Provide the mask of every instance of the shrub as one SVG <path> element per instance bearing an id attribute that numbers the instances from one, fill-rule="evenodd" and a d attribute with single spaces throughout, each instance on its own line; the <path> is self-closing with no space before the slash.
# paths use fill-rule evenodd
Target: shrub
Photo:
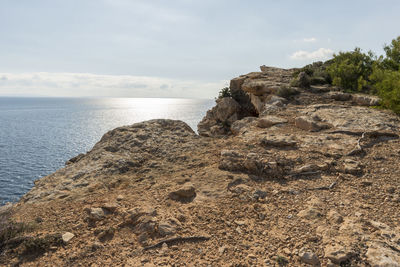
<path id="1" fill-rule="evenodd" d="M 395 71 L 390 69 L 386 69 L 380 68 L 376 66 L 370 78 L 374 83 L 374 89 L 377 95 L 381 98 L 383 107 L 393 110 L 395 113 L 400 114 L 400 70 Z"/>
<path id="2" fill-rule="evenodd" d="M 333 81 L 332 80 L 329 74 L 326 69 L 331 63 L 331 61 L 322 62 L 320 60 L 319 62 L 315 62 L 295 71 L 293 75 L 294 79 L 291 84 L 294 86 L 298 86 L 299 82 L 299 73 L 304 72 L 309 78 L 310 85 L 314 85 L 329 84 Z"/>
<path id="3" fill-rule="evenodd" d="M 331 76 L 333 85 L 339 86 L 348 91 L 361 91 L 368 92 L 369 88 L 369 76 L 371 75 L 375 57 L 372 52 L 362 53 L 360 48 L 355 48 L 354 51 L 348 52 L 339 52 L 339 54 L 335 54 L 333 59 L 331 63 L 327 69 L 328 74 Z"/>
<path id="4" fill-rule="evenodd" d="M 0 251 L 4 249 L 4 248 L 10 240 L 14 239 L 17 237 L 21 236 L 23 233 L 32 231 L 34 228 L 34 223 L 14 222 L 10 219 L 11 214 L 9 212 L 5 212 L 0 214 Z"/>
<path id="5" fill-rule="evenodd" d="M 60 246 L 64 243 L 60 234 L 50 234 L 43 237 L 37 237 L 29 239 L 24 242 L 24 249 L 23 253 L 29 255 L 36 254 L 40 255 L 47 251 L 52 246 Z"/>
<path id="6" fill-rule="evenodd" d="M 231 91 L 229 87 L 225 87 L 221 89 L 218 95 L 218 99 L 220 99 L 226 97 L 232 97 L 232 95 Z"/>

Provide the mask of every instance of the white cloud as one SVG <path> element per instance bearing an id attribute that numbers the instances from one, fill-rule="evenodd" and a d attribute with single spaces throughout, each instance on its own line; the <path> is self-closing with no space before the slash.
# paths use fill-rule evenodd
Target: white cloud
<path id="1" fill-rule="evenodd" d="M 334 51 L 330 49 L 326 48 L 319 48 L 318 50 L 312 51 L 311 52 L 302 50 L 297 51 L 293 53 L 290 57 L 291 59 L 296 60 L 322 60 L 327 59 L 332 56 L 332 55 Z"/>
<path id="2" fill-rule="evenodd" d="M 317 41 L 318 40 L 314 37 L 310 37 L 312 38 L 303 38 L 303 42 L 311 42 L 312 43 Z"/>
<path id="3" fill-rule="evenodd" d="M 0 73 L 0 95 L 7 96 L 61 96 L 84 97 L 88 96 L 101 97 L 177 97 L 188 98 L 192 97 L 201 98 L 214 98 L 217 93 L 228 81 L 203 82 L 199 81 L 170 79 L 166 78 L 142 76 L 118 75 L 101 75 L 85 73 L 60 73 L 38 72 L 36 73 Z"/>

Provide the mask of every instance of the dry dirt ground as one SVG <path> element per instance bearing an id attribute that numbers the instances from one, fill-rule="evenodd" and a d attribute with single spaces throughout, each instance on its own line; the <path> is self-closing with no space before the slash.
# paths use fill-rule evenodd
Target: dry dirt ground
<path id="1" fill-rule="evenodd" d="M 356 107 L 347 102 L 331 100 L 326 92 L 305 91 L 291 98 L 284 106 L 266 115 L 262 126 L 260 117 L 243 126 L 237 134 L 215 138 L 197 136 L 183 121 L 155 120 L 115 129 L 106 134 L 90 152 L 70 160 L 65 168 L 36 182 L 34 188 L 15 205 L 7 210 L 3 208 L 1 213 L 10 217 L 8 224 L 22 222 L 30 228 L 2 240 L 0 264 L 7 266 L 301 266 L 400 266 L 400 142 L 397 135 L 400 124 L 397 117 L 388 112 L 365 107 Z M 300 116 L 309 116 L 316 120 L 318 129 L 310 130 L 295 119 Z M 265 120 L 274 121 L 278 117 L 282 122 L 271 126 Z M 378 124 L 382 131 L 373 128 Z"/>

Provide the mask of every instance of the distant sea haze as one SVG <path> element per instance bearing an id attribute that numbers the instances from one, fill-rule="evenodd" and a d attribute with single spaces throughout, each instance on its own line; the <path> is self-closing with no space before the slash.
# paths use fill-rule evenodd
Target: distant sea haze
<path id="1" fill-rule="evenodd" d="M 57 98 L 22 98 L 0 97 L 0 206 L 10 201 L 16 201 L 32 187 L 34 180 L 47 175 L 64 166 L 64 162 L 78 154 L 90 150 L 96 142 L 100 140 L 101 136 L 108 131 L 117 127 L 151 119 L 177 119 L 187 122 L 192 129 L 196 130 L 197 124 L 205 114 L 207 110 L 214 105 L 214 100 L 180 99 L 152 98 L 117 98 L 95 99 Z"/>

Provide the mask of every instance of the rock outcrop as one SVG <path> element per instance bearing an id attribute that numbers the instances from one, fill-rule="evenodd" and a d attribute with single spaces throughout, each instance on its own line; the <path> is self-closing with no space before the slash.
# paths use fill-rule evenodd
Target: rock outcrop
<path id="1" fill-rule="evenodd" d="M 328 85 L 291 87 L 290 82 L 293 71 L 262 66 L 260 71 L 234 78 L 229 85 L 233 97 L 220 99 L 199 124 L 198 135 L 183 122 L 171 120 L 154 120 L 118 128 L 105 134 L 92 150 L 68 161 L 65 167 L 35 182 L 35 186 L 18 203 L 0 208 L 0 265 L 41 265 L 72 266 L 76 265 L 177 266 L 189 264 L 196 266 L 349 266 L 400 266 L 400 234 L 399 221 L 400 199 L 400 163 L 399 117 L 388 111 L 370 108 L 380 102 L 373 97 L 345 93 Z"/>

